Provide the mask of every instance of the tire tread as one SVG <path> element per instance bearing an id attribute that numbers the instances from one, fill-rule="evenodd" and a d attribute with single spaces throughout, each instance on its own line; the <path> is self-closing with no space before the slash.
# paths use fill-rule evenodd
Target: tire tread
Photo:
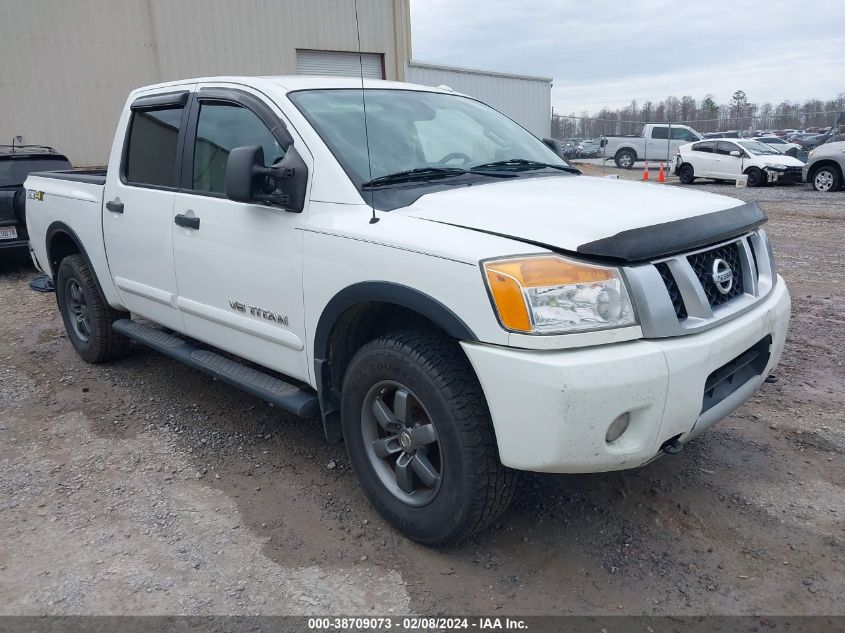
<path id="1" fill-rule="evenodd" d="M 456 341 L 434 331 L 405 330 L 376 338 L 363 346 L 357 354 L 376 351 L 396 353 L 418 363 L 436 384 L 450 404 L 457 430 L 462 439 L 467 462 L 468 486 L 472 490 L 468 517 L 458 533 L 450 536 L 449 541 L 460 541 L 486 529 L 508 507 L 514 494 L 518 472 L 501 465 L 495 435 L 483 390 L 465 354 Z"/>
<path id="2" fill-rule="evenodd" d="M 84 257 L 80 254 L 66 256 L 61 262 L 57 276 L 56 292 L 63 318 L 65 318 L 65 309 L 62 304 L 63 280 L 70 274 L 76 277 L 86 293 L 86 300 L 89 305 L 89 311 L 92 329 L 92 344 L 87 350 L 81 350 L 75 346 L 81 357 L 88 362 L 96 364 L 122 357 L 128 352 L 130 341 L 112 328 L 112 323 L 119 319 L 127 318 L 127 313 L 113 308 L 106 302 L 95 276 Z M 66 322 L 69 337 L 73 336 Z"/>

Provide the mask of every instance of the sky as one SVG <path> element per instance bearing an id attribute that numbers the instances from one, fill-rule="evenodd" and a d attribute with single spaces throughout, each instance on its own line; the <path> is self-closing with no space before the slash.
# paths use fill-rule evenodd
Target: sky
<path id="1" fill-rule="evenodd" d="M 805 3 L 792 0 L 664 2 L 655 0 L 618 1 L 522 0 L 411 0 L 413 60 L 553 78 L 552 100 L 555 113 L 595 113 L 603 107 L 618 108 L 631 102 L 658 101 L 668 96 L 692 95 L 698 100 L 712 93 L 717 103 L 727 103 L 735 90 L 744 90 L 751 103 L 802 101 L 809 98 L 831 99 L 845 91 L 845 23 L 842 0 L 815 0 Z"/>

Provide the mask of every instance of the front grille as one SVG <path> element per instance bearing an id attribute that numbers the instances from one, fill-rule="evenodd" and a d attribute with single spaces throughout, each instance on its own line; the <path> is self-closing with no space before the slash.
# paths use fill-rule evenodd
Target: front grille
<path id="1" fill-rule="evenodd" d="M 643 265 L 633 265 L 625 269 L 626 280 L 636 305 L 642 331 L 645 338 L 661 338 L 695 333 L 708 329 L 722 321 L 734 318 L 753 307 L 773 290 L 776 279 L 765 232 L 759 229 L 729 241 L 712 243 L 699 252 L 680 253 Z M 731 284 L 726 293 L 720 292 L 717 282 L 725 289 L 729 270 L 731 274 Z M 716 266 L 716 281 L 714 281 L 714 262 L 717 258 L 725 261 Z"/>
<path id="2" fill-rule="evenodd" d="M 753 239 L 748 238 L 748 243 L 754 264 L 755 269 L 757 272 L 758 277 L 759 275 L 759 266 L 755 250 L 754 243 Z"/>
<path id="3" fill-rule="evenodd" d="M 701 284 L 711 307 L 716 308 L 743 294 L 743 273 L 738 243 L 734 242 L 720 247 L 688 256 L 688 261 Z M 725 293 L 720 291 L 713 279 L 713 264 L 716 259 L 722 259 L 728 264 L 733 275 L 733 282 L 729 291 Z"/>
<path id="4" fill-rule="evenodd" d="M 678 320 L 686 319 L 688 315 L 685 305 L 676 281 L 667 263 L 661 262 L 656 265 L 658 272 L 659 272 L 671 299 Z"/>

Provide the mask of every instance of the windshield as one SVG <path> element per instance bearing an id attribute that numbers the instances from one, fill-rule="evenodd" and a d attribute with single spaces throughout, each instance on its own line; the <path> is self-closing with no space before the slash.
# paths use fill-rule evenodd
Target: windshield
<path id="1" fill-rule="evenodd" d="M 764 143 L 756 141 L 739 141 L 738 144 L 751 153 L 757 155 L 778 155 L 781 153 L 772 147 Z"/>
<path id="2" fill-rule="evenodd" d="M 0 159 L 0 187 L 19 186 L 23 184 L 29 174 L 34 172 L 45 171 L 64 170 L 71 169 L 71 165 L 64 158 L 22 157 L 9 157 Z"/>
<path id="3" fill-rule="evenodd" d="M 756 139 L 761 142 L 772 145 L 779 144 L 786 144 L 786 141 L 783 140 L 776 137 L 768 137 L 766 138 Z"/>
<path id="4" fill-rule="evenodd" d="M 391 174 L 413 170 L 450 167 L 467 170 L 477 166 L 497 161 L 518 159 L 563 166 L 568 164 L 533 135 L 497 111 L 475 100 L 457 95 L 409 90 L 366 89 L 366 136 L 361 89 L 323 89 L 293 92 L 288 96 L 317 131 L 357 185 Z M 371 160 L 368 164 L 367 143 Z"/>

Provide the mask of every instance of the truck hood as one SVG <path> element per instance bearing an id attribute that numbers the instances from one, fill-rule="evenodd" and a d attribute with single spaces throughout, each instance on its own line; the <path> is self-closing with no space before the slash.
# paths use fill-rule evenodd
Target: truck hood
<path id="1" fill-rule="evenodd" d="M 704 226 L 706 219 L 689 222 L 678 222 L 746 205 L 741 200 L 714 194 L 691 191 L 677 187 L 654 183 L 644 183 L 585 176 L 556 176 L 515 179 L 425 194 L 410 206 L 392 212 L 416 218 L 494 234 L 577 253 L 579 248 L 611 237 L 635 231 L 642 235 L 647 227 L 664 225 L 659 232 L 664 235 L 675 233 L 667 223 L 683 225 L 687 231 Z M 591 253 L 624 258 L 617 254 Z M 680 238 L 689 241 L 689 235 Z"/>

